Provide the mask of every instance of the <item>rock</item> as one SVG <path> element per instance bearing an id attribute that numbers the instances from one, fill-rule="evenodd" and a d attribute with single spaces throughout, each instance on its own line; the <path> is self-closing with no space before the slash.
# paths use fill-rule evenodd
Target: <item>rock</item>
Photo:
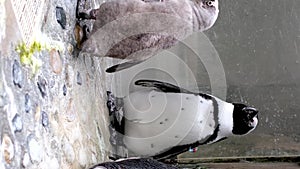
<path id="1" fill-rule="evenodd" d="M 14 85 L 19 86 L 17 87 L 22 88 L 23 75 L 22 72 L 21 67 L 18 61 L 16 60 L 14 60 L 13 68 L 12 73 L 13 77 L 13 81 Z"/>
<path id="2" fill-rule="evenodd" d="M 75 74 L 72 66 L 68 65 L 66 69 L 66 83 L 67 87 L 72 88 L 73 86 L 74 81 L 75 77 Z"/>
<path id="3" fill-rule="evenodd" d="M 58 160 L 56 158 L 52 158 L 49 162 L 49 165 L 48 165 L 50 169 L 60 169 Z"/>
<path id="4" fill-rule="evenodd" d="M 26 93 L 25 96 L 25 112 L 28 113 L 31 111 L 31 101 L 30 97 L 28 93 Z"/>
<path id="5" fill-rule="evenodd" d="M 20 115 L 16 114 L 12 120 L 12 123 L 14 128 L 14 132 L 21 132 L 23 128 L 23 124 L 22 119 Z"/>
<path id="6" fill-rule="evenodd" d="M 48 127 L 49 123 L 49 121 L 48 114 L 46 112 L 42 111 L 41 115 L 41 119 L 43 127 Z"/>
<path id="7" fill-rule="evenodd" d="M 3 88 L 3 86 L 0 82 L 0 108 L 2 108 L 6 105 L 8 104 L 7 95 Z"/>
<path id="8" fill-rule="evenodd" d="M 80 49 L 81 49 L 82 41 L 84 36 L 83 31 L 83 30 L 79 24 L 76 24 L 74 29 L 74 33 L 75 39 L 77 45 L 76 47 Z"/>
<path id="9" fill-rule="evenodd" d="M 63 86 L 63 95 L 66 96 L 67 92 L 67 88 L 65 84 Z"/>
<path id="10" fill-rule="evenodd" d="M 70 143 L 69 142 L 65 142 L 63 146 L 63 149 L 67 162 L 72 163 L 73 163 L 75 159 L 75 155 L 74 150 Z"/>
<path id="11" fill-rule="evenodd" d="M 24 168 L 28 168 L 30 164 L 30 158 L 28 153 L 25 153 L 23 159 L 22 164 Z"/>
<path id="12" fill-rule="evenodd" d="M 37 163 L 41 162 L 43 154 L 43 150 L 39 142 L 37 142 L 33 135 L 29 135 L 27 139 L 28 139 L 28 143 L 29 155 L 32 163 Z"/>
<path id="13" fill-rule="evenodd" d="M 59 51 L 55 50 L 56 49 L 52 49 L 50 52 L 50 64 L 51 68 L 54 73 L 59 74 L 62 72 L 62 68 L 63 66 Z"/>
<path id="14" fill-rule="evenodd" d="M 84 168 L 85 168 L 88 162 L 88 160 L 86 152 L 84 148 L 81 148 L 78 153 L 78 161 L 81 167 Z"/>
<path id="15" fill-rule="evenodd" d="M 77 83 L 78 85 L 82 85 L 82 79 L 80 73 L 81 72 L 77 72 Z"/>
<path id="16" fill-rule="evenodd" d="M 65 115 L 67 121 L 70 122 L 74 122 L 72 121 L 76 120 L 77 117 L 75 111 L 73 99 L 70 99 L 68 104 L 67 111 Z"/>
<path id="17" fill-rule="evenodd" d="M 2 151 L 4 159 L 7 164 L 10 164 L 12 160 L 14 157 L 14 147 L 13 142 L 12 142 L 10 137 L 8 135 L 4 134 L 2 141 Z"/>
<path id="18" fill-rule="evenodd" d="M 66 27 L 66 17 L 65 10 L 61 7 L 56 7 L 56 17 L 57 21 L 61 26 L 64 30 Z"/>
<path id="19" fill-rule="evenodd" d="M 40 76 L 38 76 L 38 80 L 37 84 L 41 94 L 43 98 L 47 95 L 46 91 L 46 87 L 47 83 L 45 79 Z"/>

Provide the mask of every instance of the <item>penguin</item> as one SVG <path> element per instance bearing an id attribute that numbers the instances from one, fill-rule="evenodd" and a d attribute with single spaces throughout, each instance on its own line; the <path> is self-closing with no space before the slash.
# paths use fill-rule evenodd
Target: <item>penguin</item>
<path id="1" fill-rule="evenodd" d="M 77 7 L 77 18 L 81 20 L 91 19 L 95 21 L 92 29 L 90 33 L 83 33 L 88 36 L 86 41 L 82 42 L 82 47 L 81 51 L 84 53 L 92 53 L 99 56 L 117 58 L 126 61 L 108 68 L 106 72 L 111 73 L 126 69 L 142 62 L 155 55 L 160 51 L 170 48 L 175 45 L 178 41 L 183 39 L 194 32 L 205 31 L 212 27 L 218 18 L 219 11 L 218 0 L 117 0 L 104 2 L 98 9 L 86 10 L 82 9 L 85 3 L 85 0 L 79 0 Z M 115 37 L 121 34 L 125 36 L 121 41 Z M 106 37 L 104 34 L 108 34 Z"/>
<path id="2" fill-rule="evenodd" d="M 153 159 L 149 158 L 129 158 L 127 159 L 123 159 L 112 162 L 106 162 L 98 164 L 90 168 L 91 169 L 179 169 L 179 168 L 173 165 L 163 163 Z"/>
<path id="3" fill-rule="evenodd" d="M 258 110 L 254 108 L 241 103 L 229 103 L 209 94 L 192 92 L 169 83 L 155 80 L 137 80 L 134 85 L 145 87 L 144 89 L 133 92 L 123 98 L 116 98 L 108 91 L 108 107 L 110 108 L 114 105 L 114 111 L 112 111 L 112 125 L 120 135 L 122 135 L 119 145 L 125 146 L 129 152 L 129 156 L 153 157 L 154 159 L 161 160 L 169 159 L 198 146 L 208 144 L 216 143 L 232 136 L 242 136 L 246 135 L 254 130 L 258 124 Z"/>

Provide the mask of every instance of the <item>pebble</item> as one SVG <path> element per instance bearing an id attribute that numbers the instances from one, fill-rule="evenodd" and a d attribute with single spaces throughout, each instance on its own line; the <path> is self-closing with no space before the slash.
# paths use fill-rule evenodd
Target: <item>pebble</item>
<path id="1" fill-rule="evenodd" d="M 14 129 L 14 132 L 21 132 L 23 128 L 23 124 L 22 119 L 20 115 L 16 114 L 12 120 L 13 125 Z"/>
<path id="2" fill-rule="evenodd" d="M 51 68 L 54 73 L 59 74 L 62 72 L 63 65 L 62 63 L 62 59 L 61 59 L 59 51 L 58 51 L 54 49 L 53 48 L 50 52 L 50 64 Z"/>
<path id="3" fill-rule="evenodd" d="M 66 83 L 67 87 L 71 87 L 69 88 L 73 87 L 74 80 L 75 78 L 75 74 L 72 66 L 68 65 L 66 69 Z"/>
<path id="4" fill-rule="evenodd" d="M 66 17 L 65 10 L 61 7 L 56 7 L 56 17 L 57 21 L 61 26 L 64 30 L 66 27 Z"/>
<path id="5" fill-rule="evenodd" d="M 3 84 L 4 83 L 0 82 L 0 108 L 3 108 L 7 103 L 6 99 L 6 95 Z"/>
<path id="6" fill-rule="evenodd" d="M 28 168 L 30 164 L 30 158 L 28 153 L 25 153 L 23 159 L 22 164 L 24 168 Z"/>
<path id="7" fill-rule="evenodd" d="M 85 149 L 81 148 L 78 153 L 78 161 L 81 167 L 84 168 L 85 168 L 88 162 L 87 158 L 88 160 Z"/>
<path id="8" fill-rule="evenodd" d="M 48 127 L 49 123 L 49 118 L 47 113 L 43 111 L 42 112 L 41 114 L 42 120 L 41 119 L 43 127 Z"/>
<path id="9" fill-rule="evenodd" d="M 67 88 L 65 84 L 63 86 L 63 95 L 66 96 L 67 94 Z"/>
<path id="10" fill-rule="evenodd" d="M 82 44 L 81 44 L 84 34 L 83 36 L 83 31 L 80 25 L 78 24 L 76 24 L 74 30 L 74 32 L 75 40 L 77 44 L 77 48 L 79 48 L 80 49 Z"/>
<path id="11" fill-rule="evenodd" d="M 25 112 L 28 113 L 31 111 L 31 101 L 30 97 L 28 93 L 26 93 L 25 96 Z"/>
<path id="12" fill-rule="evenodd" d="M 82 80 L 80 72 L 77 72 L 77 83 L 78 85 L 82 85 Z"/>
<path id="13" fill-rule="evenodd" d="M 67 48 L 68 51 L 71 56 L 74 51 L 74 46 L 70 43 L 68 43 Z"/>
<path id="14" fill-rule="evenodd" d="M 74 110 L 74 106 L 73 99 L 70 99 L 68 104 L 67 111 L 65 115 L 66 115 L 66 119 L 68 122 L 72 122 L 77 118 L 75 113 Z"/>
<path id="15" fill-rule="evenodd" d="M 2 142 L 2 149 L 1 147 L 3 155 L 3 156 L 5 160 L 6 163 L 9 164 L 10 164 L 12 160 L 14 157 L 14 146 L 9 136 L 5 134 L 4 134 Z"/>
<path id="16" fill-rule="evenodd" d="M 29 135 L 28 138 L 28 143 L 29 155 L 32 163 L 37 163 L 41 162 L 43 153 L 41 145 L 37 142 L 33 135 Z"/>
<path id="17" fill-rule="evenodd" d="M 0 108 L 2 108 L 6 105 L 8 104 L 7 97 L 6 98 L 6 93 L 3 91 L 4 92 L 0 91 Z"/>
<path id="18" fill-rule="evenodd" d="M 46 87 L 47 83 L 45 79 L 40 76 L 38 76 L 38 80 L 37 84 L 41 94 L 43 98 L 47 95 L 46 92 Z"/>
<path id="19" fill-rule="evenodd" d="M 60 169 L 58 160 L 56 158 L 52 158 L 49 162 L 49 165 L 48 165 L 50 169 Z"/>
<path id="20" fill-rule="evenodd" d="M 75 155 L 74 150 L 70 143 L 69 142 L 65 142 L 63 148 L 63 149 L 67 162 L 72 163 L 73 163 L 75 159 Z"/>
<path id="21" fill-rule="evenodd" d="M 13 68 L 12 73 L 13 77 L 13 81 L 14 85 L 19 86 L 17 87 L 22 88 L 22 84 L 23 76 L 20 64 L 19 63 L 17 60 L 14 60 Z"/>

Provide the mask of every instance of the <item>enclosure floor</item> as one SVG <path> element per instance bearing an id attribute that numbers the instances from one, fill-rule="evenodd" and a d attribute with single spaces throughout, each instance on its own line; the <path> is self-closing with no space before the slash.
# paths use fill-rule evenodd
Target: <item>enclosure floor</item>
<path id="1" fill-rule="evenodd" d="M 202 168 L 213 169 L 293 169 L 300 168 L 300 165 L 296 163 L 211 163 L 209 164 L 205 164 L 201 165 Z"/>

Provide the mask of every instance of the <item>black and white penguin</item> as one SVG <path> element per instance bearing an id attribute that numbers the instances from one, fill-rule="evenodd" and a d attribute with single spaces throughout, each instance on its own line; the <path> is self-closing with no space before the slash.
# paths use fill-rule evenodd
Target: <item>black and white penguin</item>
<path id="1" fill-rule="evenodd" d="M 88 11 L 78 7 L 77 17 L 83 19 L 94 19 L 93 28 L 87 39 L 83 44 L 82 48 L 82 52 L 95 54 L 95 55 L 122 59 L 126 59 L 126 62 L 118 64 L 107 69 L 108 73 L 119 71 L 128 68 L 146 60 L 160 51 L 174 46 L 178 41 L 183 39 L 194 32 L 204 31 L 212 27 L 216 21 L 219 13 L 218 0 L 112 0 L 101 4 L 99 8 Z M 84 6 L 85 0 L 78 0 L 78 6 L 83 6 Z M 124 37 L 118 39 L 119 35 Z"/>
<path id="2" fill-rule="evenodd" d="M 114 98 L 110 92 L 108 92 L 108 108 L 114 107 L 112 102 L 118 102 L 118 106 L 112 109 L 117 110 L 123 114 L 122 118 L 115 119 L 113 125 L 122 136 L 122 143 L 133 156 L 152 157 L 155 159 L 166 159 L 187 151 L 200 145 L 214 143 L 225 139 L 231 136 L 240 135 L 246 135 L 255 129 L 258 123 L 258 110 L 240 103 L 229 103 L 211 95 L 200 93 L 195 93 L 168 83 L 152 80 L 137 80 L 134 85 L 150 88 L 134 92 L 123 98 Z M 119 117 L 118 112 L 110 109 L 117 117 Z"/>
<path id="3" fill-rule="evenodd" d="M 156 160 L 149 158 L 131 158 L 127 159 L 123 159 L 112 162 L 106 162 L 98 164 L 90 168 L 91 169 L 179 169 L 178 167 L 160 162 Z"/>

